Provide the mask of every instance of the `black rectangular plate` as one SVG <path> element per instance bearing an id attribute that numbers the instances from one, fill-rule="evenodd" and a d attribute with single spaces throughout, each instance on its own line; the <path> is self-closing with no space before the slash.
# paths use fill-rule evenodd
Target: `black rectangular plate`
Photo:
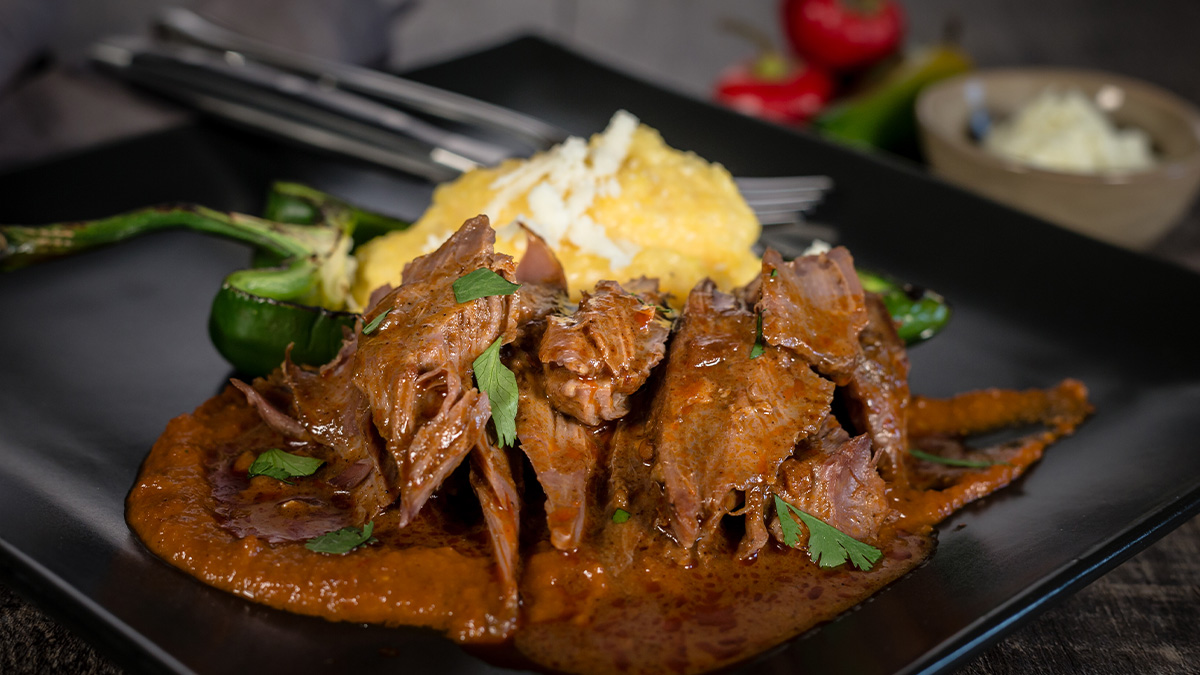
<path id="1" fill-rule="evenodd" d="M 914 392 L 937 396 L 983 387 L 1044 387 L 1073 376 L 1089 386 L 1098 412 L 1076 435 L 1052 448 L 1041 465 L 1004 492 L 969 507 L 944 524 L 933 560 L 849 614 L 745 666 L 745 672 L 941 673 L 1003 634 L 1042 605 L 1083 585 L 1194 513 L 1200 505 L 1200 448 L 1194 428 L 1200 406 L 1200 367 L 1190 323 L 1179 315 L 1200 297 L 1200 275 L 1080 237 L 942 184 L 910 166 L 850 151 L 671 93 L 607 69 L 540 39 L 526 38 L 417 72 L 416 78 L 533 113 L 583 135 L 601 129 L 615 109 L 625 108 L 660 130 L 669 143 L 722 163 L 738 175 L 826 174 L 837 186 L 817 217 L 836 226 L 860 264 L 937 289 L 950 298 L 957 313 L 945 334 L 912 350 Z M 203 586 L 146 553 L 123 521 L 123 501 L 145 454 L 171 417 L 191 410 L 222 387 L 229 372 L 205 336 L 208 305 L 224 274 L 247 264 L 248 252 L 237 244 L 174 232 L 0 277 L 0 572 L 135 668 L 176 672 L 488 672 L 494 669 L 429 631 L 331 623 L 271 610 Z M 0 223 L 37 223 L 97 217 L 157 202 L 185 201 L 257 213 L 270 180 L 300 180 L 399 216 L 416 217 L 429 199 L 430 186 L 357 164 L 320 156 L 204 123 L 117 144 L 0 177 Z"/>

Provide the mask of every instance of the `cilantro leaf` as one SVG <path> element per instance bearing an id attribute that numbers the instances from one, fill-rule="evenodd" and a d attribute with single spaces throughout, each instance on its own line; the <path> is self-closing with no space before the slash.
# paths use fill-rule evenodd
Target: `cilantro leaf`
<path id="1" fill-rule="evenodd" d="M 807 545 L 810 559 L 823 568 L 832 568 L 842 565 L 849 559 L 855 567 L 864 571 L 869 570 L 882 556 L 882 552 L 877 548 L 852 538 L 834 527 L 792 505 L 775 495 L 775 504 L 784 534 L 784 543 L 790 547 L 795 547 L 799 542 L 801 531 L 798 523 L 788 515 L 788 510 L 795 514 L 808 530 L 809 534 Z"/>
<path id="2" fill-rule="evenodd" d="M 515 375 L 500 360 L 501 337 L 497 339 L 474 360 L 472 365 L 477 386 L 488 395 L 493 421 L 495 425 L 499 444 L 504 447 L 511 447 L 516 441 L 515 421 L 518 403 L 518 393 Z"/>
<path id="3" fill-rule="evenodd" d="M 360 530 L 353 527 L 344 528 L 315 537 L 307 541 L 305 546 L 308 550 L 320 553 L 333 554 L 344 554 L 361 545 L 372 543 L 376 541 L 372 536 L 374 526 L 373 521 L 369 521 Z"/>
<path id="4" fill-rule="evenodd" d="M 250 466 L 248 470 L 248 476 L 253 477 L 261 475 L 271 477 L 289 484 L 288 478 L 312 475 L 325 461 L 315 458 L 292 454 L 274 448 L 261 453 Z"/>
<path id="5" fill-rule="evenodd" d="M 763 318 L 761 310 L 757 315 L 756 326 L 756 333 L 755 342 L 751 350 L 749 357 L 751 359 L 755 359 L 762 355 L 764 351 L 763 338 Z"/>
<path id="6" fill-rule="evenodd" d="M 362 335 L 368 335 L 377 330 L 385 318 L 392 310 L 390 308 L 380 313 L 365 326 L 362 331 Z"/>
<path id="7" fill-rule="evenodd" d="M 462 303 L 479 298 L 497 295 L 512 295 L 521 285 L 509 281 L 490 269 L 484 268 L 479 268 L 453 282 L 452 287 L 457 302 Z"/>
<path id="8" fill-rule="evenodd" d="M 631 516 L 629 512 L 619 508 L 618 508 L 613 512 L 612 519 L 613 522 L 619 524 L 627 522 Z"/>
<path id="9" fill-rule="evenodd" d="M 970 460 L 944 457 L 924 452 L 918 449 L 910 449 L 909 454 L 924 461 L 938 463 L 950 466 L 968 468 L 988 468 L 992 466 L 999 465 L 1012 466 L 1006 462 L 987 460 Z"/>

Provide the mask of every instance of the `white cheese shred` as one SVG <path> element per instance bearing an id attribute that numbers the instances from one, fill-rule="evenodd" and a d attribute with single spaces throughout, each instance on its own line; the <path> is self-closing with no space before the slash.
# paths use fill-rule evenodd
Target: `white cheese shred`
<path id="1" fill-rule="evenodd" d="M 484 211 L 492 219 L 515 200 L 524 195 L 529 212 L 518 215 L 516 219 L 544 239 L 553 250 L 567 241 L 580 250 L 607 259 L 615 271 L 628 266 L 641 248 L 634 243 L 609 237 L 606 226 L 593 220 L 589 213 L 596 197 L 619 197 L 621 189 L 615 175 L 627 158 L 634 133 L 639 124 L 638 117 L 620 109 L 611 119 L 606 129 L 589 144 L 582 138 L 574 137 L 498 177 L 490 186 L 497 192 Z"/>

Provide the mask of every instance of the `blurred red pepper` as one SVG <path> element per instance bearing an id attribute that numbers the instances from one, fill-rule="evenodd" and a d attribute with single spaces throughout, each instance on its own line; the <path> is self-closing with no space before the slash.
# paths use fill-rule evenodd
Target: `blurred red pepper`
<path id="1" fill-rule="evenodd" d="M 836 85 L 827 73 L 804 62 L 786 57 L 775 45 L 773 40 L 759 28 L 740 20 L 727 17 L 721 21 L 721 28 L 755 45 L 758 49 L 758 56 L 751 62 L 735 66 L 722 73 L 715 86 L 714 99 L 746 114 L 785 124 L 795 124 L 805 122 L 819 112 L 832 97 Z"/>
<path id="2" fill-rule="evenodd" d="M 783 0 L 783 28 L 795 53 L 813 63 L 839 72 L 861 70 L 880 61 L 895 51 L 903 40 L 905 29 L 904 13 L 899 4 L 892 0 Z"/>
<path id="3" fill-rule="evenodd" d="M 716 100 L 746 114 L 785 124 L 794 124 L 807 121 L 822 109 L 832 96 L 834 85 L 831 78 L 819 69 L 788 60 L 778 53 L 769 53 L 761 56 L 753 62 L 736 66 L 726 71 L 717 82 L 715 90 Z"/>

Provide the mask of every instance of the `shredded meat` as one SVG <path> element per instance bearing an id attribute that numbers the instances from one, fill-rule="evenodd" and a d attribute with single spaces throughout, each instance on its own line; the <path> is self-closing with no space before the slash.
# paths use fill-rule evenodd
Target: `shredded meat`
<path id="1" fill-rule="evenodd" d="M 786 262 L 773 250 L 765 253 L 760 277 L 726 294 L 707 280 L 694 287 L 675 323 L 655 280 L 603 281 L 571 307 L 564 271 L 544 241 L 531 233 L 521 265 L 493 250 L 494 234 L 483 216 L 470 220 L 435 252 L 409 262 L 400 285 L 373 293 L 369 310 L 334 360 L 319 369 L 286 363 L 268 379 L 232 383 L 244 396 L 250 431 L 205 466 L 220 526 L 240 537 L 256 537 L 272 544 L 301 541 L 348 525 L 383 522 L 389 545 L 430 545 L 484 570 L 487 616 L 460 628 L 475 641 L 507 639 L 533 616 L 586 621 L 587 611 L 574 606 L 604 581 L 557 578 L 552 569 L 565 560 L 597 575 L 635 574 L 648 555 L 689 565 L 710 565 L 717 554 L 763 564 L 784 551 L 775 495 L 856 539 L 881 546 L 908 522 L 924 527 L 1018 477 L 1052 441 L 1074 430 L 1091 411 L 1083 385 L 1069 380 L 1050 390 L 974 392 L 943 401 L 909 396 L 907 353 L 881 297 L 863 291 L 848 252 L 843 248 Z M 516 447 L 500 448 L 491 427 L 492 401 L 476 385 L 472 362 L 496 341 L 517 382 Z M 320 470 L 295 484 L 247 476 L 246 469 L 265 446 L 321 459 Z M 522 284 L 514 293 L 457 302 L 452 284 L 481 268 Z M 976 449 L 969 436 L 1016 425 L 1041 427 L 1007 443 Z M 962 468 L 918 459 L 910 448 L 982 465 Z M 521 501 L 540 493 L 545 495 L 545 531 Z M 529 612 L 523 592 L 552 599 Z"/>
<path id="2" fill-rule="evenodd" d="M 764 339 L 769 344 L 788 348 L 841 386 L 849 382 L 863 355 L 858 336 L 868 323 L 864 292 L 854 270 L 852 257 L 845 248 L 838 247 L 826 254 L 803 256 L 785 264 L 778 252 L 769 250 L 764 253 L 759 309 L 762 314 Z"/>
<path id="3" fill-rule="evenodd" d="M 893 481 L 901 482 L 905 481 L 903 457 L 908 450 L 907 431 L 907 414 L 910 396 L 908 382 L 909 361 L 904 344 L 898 336 L 892 319 L 881 298 L 872 292 L 865 295 L 868 321 L 860 336 L 863 355 L 854 370 L 846 390 L 846 402 L 857 427 L 870 435 L 876 461 L 889 472 Z"/>
<path id="4" fill-rule="evenodd" d="M 807 439 L 798 450 L 796 456 L 785 461 L 781 468 L 781 496 L 791 504 L 857 539 L 870 541 L 876 539 L 888 509 L 885 493 L 885 483 L 876 471 L 871 460 L 871 440 L 866 434 L 851 438 L 830 415 L 825 420 L 819 433 Z M 783 541 L 777 520 L 773 523 L 776 539 Z"/>
<path id="5" fill-rule="evenodd" d="M 600 281 L 592 293 L 585 293 L 577 310 L 571 316 L 551 316 L 540 344 L 539 357 L 545 372 L 547 394 L 556 408 L 591 426 L 622 417 L 629 412 L 628 398 L 644 384 L 654 366 L 663 358 L 670 326 L 660 315 L 661 308 L 611 281 Z M 657 289 L 652 287 L 647 294 L 657 299 Z"/>
<path id="6" fill-rule="evenodd" d="M 561 550 L 573 550 L 580 544 L 590 497 L 588 491 L 589 484 L 597 468 L 600 450 L 595 439 L 595 429 L 557 411 L 551 406 L 539 374 L 526 364 L 515 366 L 520 397 L 517 420 L 517 433 L 523 453 L 528 457 L 546 496 L 546 514 L 552 545 Z"/>
<path id="7" fill-rule="evenodd" d="M 490 413 L 487 400 L 471 384 L 471 364 L 496 338 L 511 341 L 515 334 L 515 306 L 511 296 L 499 295 L 458 303 L 452 289 L 453 281 L 484 267 L 512 281 L 515 265 L 511 257 L 493 253 L 494 233 L 483 216 L 469 221 L 435 252 L 415 259 L 405 267 L 403 283 L 386 296 L 363 321 L 369 322 L 383 316 L 375 331 L 360 337 L 354 364 L 354 384 L 365 394 L 375 425 L 396 468 L 402 522 L 411 521 L 440 482 L 460 463 L 481 435 Z"/>
<path id="8" fill-rule="evenodd" d="M 789 456 L 798 440 L 815 431 L 829 409 L 834 385 L 814 374 L 807 364 L 782 349 L 769 348 L 756 358 L 750 358 L 756 335 L 756 317 L 741 299 L 719 292 L 711 282 L 703 282 L 693 290 L 684 309 L 654 401 L 649 440 L 654 452 L 653 477 L 663 485 L 672 510 L 672 533 L 681 547 L 691 549 L 704 531 L 711 532 L 731 507 L 731 491 L 773 487 L 781 463 Z"/>

